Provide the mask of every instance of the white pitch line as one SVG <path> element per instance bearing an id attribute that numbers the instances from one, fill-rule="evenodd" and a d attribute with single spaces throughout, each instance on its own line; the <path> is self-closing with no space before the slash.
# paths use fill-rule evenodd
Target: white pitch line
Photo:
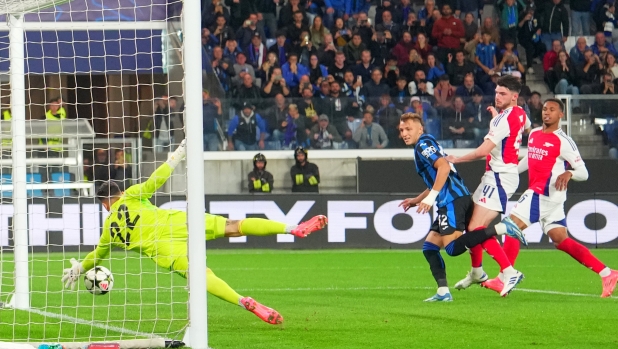
<path id="1" fill-rule="evenodd" d="M 91 321 L 79 318 L 61 314 L 59 314 L 40 310 L 38 309 L 33 308 L 29 309 L 19 309 L 21 310 L 52 318 L 83 325 L 87 325 L 98 328 L 119 333 L 149 338 L 161 338 L 155 335 L 127 329 L 115 326 L 107 325 L 95 321 Z"/>

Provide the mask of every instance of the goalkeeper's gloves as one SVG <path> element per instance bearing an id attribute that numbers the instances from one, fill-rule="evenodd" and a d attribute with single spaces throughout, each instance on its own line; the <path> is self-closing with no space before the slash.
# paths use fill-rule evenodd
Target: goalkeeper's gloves
<path id="1" fill-rule="evenodd" d="M 185 158 L 186 154 L 186 140 L 183 140 L 178 147 L 170 156 L 167 161 L 168 164 L 173 168 L 174 168 Z"/>
<path id="2" fill-rule="evenodd" d="M 85 271 L 81 263 L 74 258 L 70 258 L 71 267 L 64 269 L 62 279 L 62 283 L 64 283 L 65 288 L 71 288 L 71 290 L 74 290 L 77 281 L 80 275 L 84 273 Z"/>

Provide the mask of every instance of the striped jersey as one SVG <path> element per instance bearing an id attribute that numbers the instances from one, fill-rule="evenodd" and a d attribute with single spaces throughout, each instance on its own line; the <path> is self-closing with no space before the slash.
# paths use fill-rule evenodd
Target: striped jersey
<path id="1" fill-rule="evenodd" d="M 437 142 L 434 137 L 428 134 L 423 134 L 419 139 L 414 150 L 414 159 L 417 171 L 430 191 L 433 188 L 438 169 L 434 168 L 434 163 L 439 159 L 446 156 L 442 148 Z M 460 197 L 471 195 L 470 194 L 462 179 L 458 174 L 454 165 L 449 163 L 451 168 L 449 176 L 444 186 L 437 197 L 436 201 L 437 207 L 443 207 Z"/>
<path id="2" fill-rule="evenodd" d="M 550 133 L 544 133 L 541 127 L 533 129 L 529 135 L 528 148 L 528 159 L 529 189 L 533 190 L 537 194 L 546 196 L 551 201 L 560 203 L 566 201 L 566 191 L 556 191 L 555 184 L 557 177 L 564 173 L 568 164 L 574 169 L 586 166 L 582 159 L 574 141 L 560 129 Z"/>
<path id="3" fill-rule="evenodd" d="M 514 106 L 504 110 L 498 115 L 491 120 L 489 132 L 485 138 L 490 140 L 496 145 L 487 156 L 486 161 L 486 170 L 498 173 L 507 173 L 518 174 L 517 167 L 518 163 L 519 149 L 522 142 L 522 135 L 524 130 L 530 127 L 531 124 L 524 110 L 518 106 Z"/>

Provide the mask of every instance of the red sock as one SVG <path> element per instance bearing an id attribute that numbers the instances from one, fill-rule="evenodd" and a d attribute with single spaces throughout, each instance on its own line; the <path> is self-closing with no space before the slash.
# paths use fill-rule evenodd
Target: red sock
<path id="1" fill-rule="evenodd" d="M 469 250 L 471 258 L 471 264 L 473 268 L 478 268 L 482 266 L 483 254 L 483 249 L 482 245 L 476 245 Z M 479 230 L 485 229 L 485 227 L 481 226 L 474 229 L 474 231 Z"/>
<path id="2" fill-rule="evenodd" d="M 498 242 L 496 238 L 490 238 L 481 244 L 482 246 L 493 259 L 498 263 L 500 267 L 500 272 L 507 268 L 511 266 L 509 259 L 502 248 Z"/>
<path id="3" fill-rule="evenodd" d="M 586 267 L 592 270 L 596 273 L 601 272 L 606 266 L 591 253 L 589 249 L 574 240 L 570 238 L 568 238 L 557 246 L 558 249 L 565 252 Z"/>
<path id="4" fill-rule="evenodd" d="M 503 249 L 510 262 L 510 264 L 514 266 L 516 260 L 519 252 L 520 250 L 520 243 L 518 239 L 512 237 L 506 236 L 505 235 L 505 240 L 503 245 Z"/>

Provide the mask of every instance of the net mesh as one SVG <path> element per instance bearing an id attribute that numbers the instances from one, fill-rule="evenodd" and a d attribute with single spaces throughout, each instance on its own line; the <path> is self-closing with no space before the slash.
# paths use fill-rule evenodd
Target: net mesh
<path id="1" fill-rule="evenodd" d="M 8 25 L 0 26 L 0 108 L 1 120 L 0 169 L 0 303 L 0 341 L 19 342 L 87 342 L 157 337 L 181 339 L 183 330 L 188 322 L 186 280 L 168 270 L 157 267 L 150 259 L 135 252 L 116 249 L 100 264 L 111 270 L 114 280 L 113 290 L 106 295 L 94 296 L 87 291 L 81 278 L 76 291 L 64 290 L 60 280 L 70 258 L 83 259 L 97 244 L 107 212 L 93 196 L 96 187 L 105 180 L 113 180 L 123 189 L 144 181 L 184 137 L 182 98 L 183 92 L 181 3 L 172 1 L 120 0 L 101 2 L 95 0 L 55 1 L 15 1 L 2 1 L 0 8 L 1 13 L 29 13 L 24 16 L 25 40 L 25 59 L 28 208 L 30 311 L 11 309 L 9 304 L 15 288 L 11 153 Z M 174 205 L 173 201 L 184 200 L 186 191 L 174 191 L 171 184 L 166 184 L 152 200 L 159 205 Z M 185 180 L 184 171 L 178 169 L 168 181 Z"/>

